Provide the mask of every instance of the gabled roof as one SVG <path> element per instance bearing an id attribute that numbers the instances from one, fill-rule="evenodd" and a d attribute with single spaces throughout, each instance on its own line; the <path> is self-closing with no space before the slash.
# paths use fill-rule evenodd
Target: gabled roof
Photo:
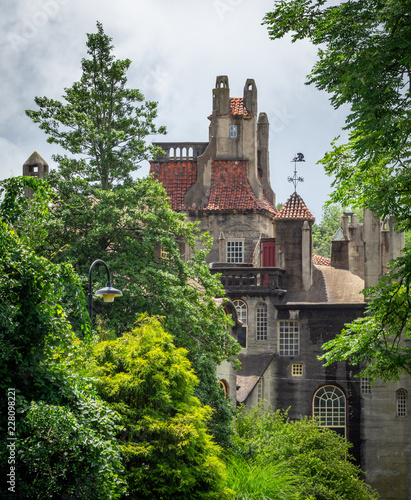
<path id="1" fill-rule="evenodd" d="M 260 201 L 254 192 L 247 177 L 247 160 L 213 160 L 212 167 L 211 189 L 208 201 L 205 205 L 196 207 L 186 207 L 184 203 L 184 195 L 196 180 L 196 173 L 197 165 L 196 161 L 171 161 L 151 164 L 150 172 L 157 180 L 161 182 L 171 200 L 171 206 L 174 210 L 181 211 L 201 210 L 206 211 L 225 211 L 229 210 L 248 211 L 259 211 L 267 213 L 273 216 L 279 212 L 265 197 Z"/>
<path id="2" fill-rule="evenodd" d="M 243 160 L 213 160 L 212 165 L 212 170 L 211 191 L 207 205 L 200 208 L 203 210 L 217 211 L 224 210 L 238 210 L 242 211 L 255 210 L 267 212 L 273 215 L 277 214 L 277 210 L 266 198 L 259 200 L 252 189 L 247 174 L 247 161 Z"/>
<path id="3" fill-rule="evenodd" d="M 304 202 L 302 198 L 295 192 L 294 192 L 287 201 L 284 205 L 280 211 L 275 217 L 277 219 L 307 220 L 315 221 L 315 217 L 311 214 Z"/>
<path id="4" fill-rule="evenodd" d="M 235 98 L 230 98 L 230 114 L 236 115 L 251 116 L 253 115 L 246 109 L 246 108 L 244 104 L 243 98 L 239 97 Z"/>
<path id="5" fill-rule="evenodd" d="M 274 358 L 274 354 L 267 353 L 255 354 L 243 354 L 241 353 L 237 356 L 241 363 L 241 367 L 237 372 L 236 382 L 237 388 L 237 396 L 236 398 L 239 403 L 243 403 L 247 398 L 259 380 L 263 375 Z"/>

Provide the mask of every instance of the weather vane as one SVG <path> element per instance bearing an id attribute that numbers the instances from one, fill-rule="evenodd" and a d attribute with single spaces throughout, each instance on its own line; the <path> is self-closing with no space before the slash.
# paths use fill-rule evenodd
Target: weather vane
<path id="1" fill-rule="evenodd" d="M 301 153 L 297 153 L 297 155 L 293 158 L 292 162 L 294 162 L 294 173 L 293 177 L 288 177 L 288 182 L 292 182 L 294 186 L 295 193 L 296 193 L 296 189 L 298 182 L 304 182 L 304 180 L 302 177 L 298 177 L 297 174 L 296 162 L 305 162 L 304 155 Z"/>

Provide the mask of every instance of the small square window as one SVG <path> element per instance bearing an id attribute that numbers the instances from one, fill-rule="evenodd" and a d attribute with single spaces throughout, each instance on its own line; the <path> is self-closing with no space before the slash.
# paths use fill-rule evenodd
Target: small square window
<path id="1" fill-rule="evenodd" d="M 303 375 L 303 364 L 301 363 L 293 363 L 291 366 L 291 372 L 292 376 L 298 377 L 302 377 Z"/>
<path id="2" fill-rule="evenodd" d="M 242 263 L 243 261 L 243 242 L 241 241 L 227 241 L 227 250 L 226 255 L 227 263 Z"/>
<path id="3" fill-rule="evenodd" d="M 362 378 L 361 379 L 361 393 L 364 394 L 372 394 L 370 382 L 368 377 L 364 377 Z"/>
<path id="4" fill-rule="evenodd" d="M 163 249 L 163 247 L 161 247 L 160 253 L 161 259 L 168 261 L 170 257 L 169 256 L 169 252 Z"/>
<path id="5" fill-rule="evenodd" d="M 229 128 L 229 134 L 230 138 L 237 138 L 237 125 L 230 125 Z"/>

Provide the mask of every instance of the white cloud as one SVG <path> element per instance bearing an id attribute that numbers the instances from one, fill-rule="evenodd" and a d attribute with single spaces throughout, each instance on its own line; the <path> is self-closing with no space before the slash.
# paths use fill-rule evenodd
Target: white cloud
<path id="1" fill-rule="evenodd" d="M 279 201 L 285 201 L 294 189 L 286 180 L 292 169 L 290 161 L 297 152 L 304 152 L 306 159 L 302 174 L 306 180 L 297 190 L 318 219 L 331 182 L 315 164 L 322 156 L 344 122 L 344 114 L 334 112 L 329 104 L 327 95 L 303 84 L 315 59 L 316 50 L 307 42 L 291 44 L 289 39 L 270 41 L 265 26 L 261 26 L 262 17 L 272 8 L 272 0 L 174 0 L 115 0 L 15 0 L 4 6 L 0 27 L 1 70 L 0 97 L 1 101 L 0 138 L 4 160 L 0 168 L 0 179 L 9 176 L 11 171 L 20 173 L 22 164 L 35 149 L 52 165 L 51 154 L 57 150 L 46 142 L 46 136 L 24 115 L 24 110 L 35 107 L 33 100 L 37 94 L 60 99 L 64 89 L 80 78 L 81 58 L 86 56 L 86 33 L 95 32 L 97 19 L 102 22 L 106 33 L 113 37 L 116 55 L 133 61 L 128 75 L 130 87 L 141 89 L 147 98 L 159 102 L 159 124 L 167 125 L 170 140 L 193 141 L 207 139 L 212 90 L 217 75 L 226 74 L 229 78 L 232 96 L 241 96 L 246 78 L 255 78 L 258 90 L 260 111 L 266 111 L 271 123 L 271 181 Z"/>

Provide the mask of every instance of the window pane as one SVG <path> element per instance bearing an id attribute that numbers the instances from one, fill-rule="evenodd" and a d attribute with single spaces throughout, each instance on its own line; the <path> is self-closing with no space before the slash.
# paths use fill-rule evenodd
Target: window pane
<path id="1" fill-rule="evenodd" d="M 397 416 L 400 417 L 406 417 L 407 415 L 407 394 L 405 390 L 401 389 L 397 391 Z"/>
<path id="2" fill-rule="evenodd" d="M 299 354 L 299 321 L 279 321 L 279 355 L 284 356 L 295 356 Z"/>
<path id="3" fill-rule="evenodd" d="M 334 430 L 338 428 L 343 430 L 345 435 L 346 417 L 346 402 L 345 397 L 341 390 L 334 386 L 325 386 L 317 391 L 314 397 L 313 406 L 313 416 L 319 418 L 319 425 L 322 426 L 328 427 Z"/>
<path id="4" fill-rule="evenodd" d="M 247 326 L 247 306 L 246 304 L 243 300 L 237 299 L 233 301 L 233 303 L 235 307 L 239 321 L 243 322 L 243 326 Z"/>
<path id="5" fill-rule="evenodd" d="M 235 125 L 230 125 L 229 130 L 230 139 L 231 138 L 237 138 L 237 126 Z"/>
<path id="6" fill-rule="evenodd" d="M 229 263 L 242 263 L 243 261 L 243 242 L 234 241 L 227 241 L 227 245 L 226 249 L 227 249 L 226 255 L 228 264 Z"/>
<path id="7" fill-rule="evenodd" d="M 256 336 L 256 340 L 267 340 L 267 305 L 265 304 L 258 304 L 256 312 L 257 320 Z"/>

